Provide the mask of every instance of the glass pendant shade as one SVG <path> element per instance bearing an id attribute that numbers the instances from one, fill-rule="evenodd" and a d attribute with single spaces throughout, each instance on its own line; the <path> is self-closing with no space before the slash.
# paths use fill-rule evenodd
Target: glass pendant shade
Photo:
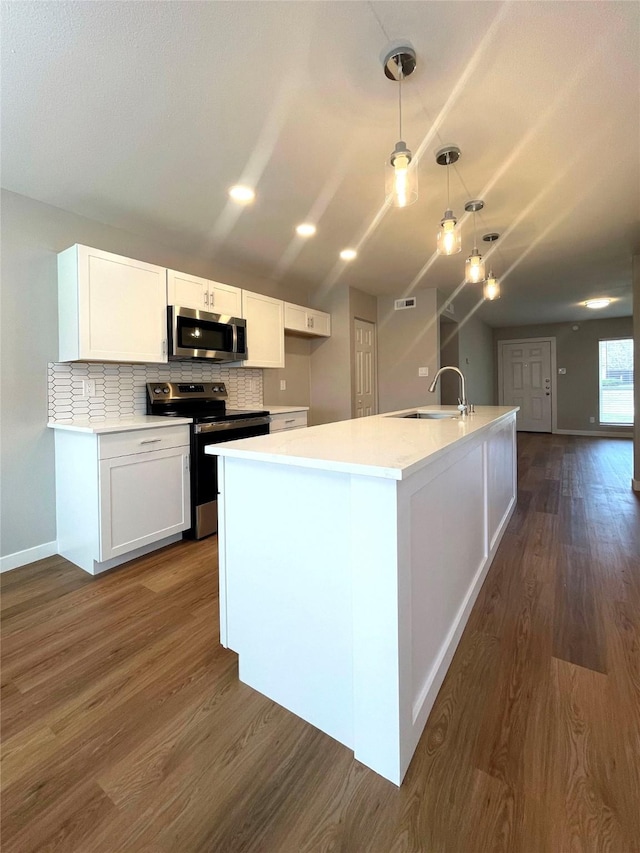
<path id="1" fill-rule="evenodd" d="M 437 235 L 437 254 L 442 255 L 452 255 L 461 251 L 461 229 L 457 225 L 457 219 L 449 208 L 445 213 L 441 223 L 441 227 Z"/>
<path id="2" fill-rule="evenodd" d="M 418 185 L 417 170 L 412 162 L 411 153 L 403 141 L 398 141 L 386 167 L 385 194 L 387 202 L 396 207 L 405 207 L 414 203 L 418 197 Z"/>
<path id="3" fill-rule="evenodd" d="M 475 246 L 472 253 L 467 259 L 465 265 L 465 282 L 469 284 L 476 284 L 483 281 L 485 277 L 485 262 Z"/>
<path id="4" fill-rule="evenodd" d="M 484 283 L 483 290 L 483 295 L 484 299 L 491 301 L 499 299 L 501 295 L 499 282 L 490 270 L 489 276 Z"/>

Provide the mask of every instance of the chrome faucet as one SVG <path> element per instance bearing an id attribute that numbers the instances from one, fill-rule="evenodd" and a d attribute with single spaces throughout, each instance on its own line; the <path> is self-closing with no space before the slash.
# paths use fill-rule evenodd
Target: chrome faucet
<path id="1" fill-rule="evenodd" d="M 436 387 L 438 380 L 443 372 L 448 371 L 454 371 L 459 375 L 460 389 L 460 395 L 458 398 L 458 409 L 462 417 L 466 416 L 472 409 L 466 398 L 466 393 L 465 378 L 461 370 L 454 366 L 442 366 L 437 372 L 428 390 L 431 393 L 435 392 Z"/>

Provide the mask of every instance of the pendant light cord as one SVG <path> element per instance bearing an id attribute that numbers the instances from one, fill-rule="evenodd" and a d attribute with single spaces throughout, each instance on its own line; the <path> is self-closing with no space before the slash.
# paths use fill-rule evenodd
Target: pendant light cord
<path id="1" fill-rule="evenodd" d="M 447 210 L 450 210 L 450 187 L 449 164 L 449 154 L 447 154 L 447 164 L 446 168 L 447 180 Z"/>
<path id="2" fill-rule="evenodd" d="M 399 139 L 402 140 L 402 109 L 401 88 L 402 87 L 403 73 L 402 63 L 401 59 L 398 65 L 399 71 Z"/>

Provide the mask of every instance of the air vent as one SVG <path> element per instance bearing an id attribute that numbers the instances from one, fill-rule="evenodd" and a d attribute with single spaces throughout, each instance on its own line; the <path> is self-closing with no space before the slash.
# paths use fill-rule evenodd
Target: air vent
<path id="1" fill-rule="evenodd" d="M 401 310 L 416 307 L 416 300 L 415 296 L 410 298 L 398 299 L 394 301 L 394 306 L 395 310 Z"/>

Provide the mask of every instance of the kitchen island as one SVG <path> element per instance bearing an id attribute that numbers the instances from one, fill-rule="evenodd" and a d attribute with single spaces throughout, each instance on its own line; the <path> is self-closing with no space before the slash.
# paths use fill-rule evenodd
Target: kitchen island
<path id="1" fill-rule="evenodd" d="M 447 407 L 432 406 L 225 443 L 207 450 L 219 456 L 220 509 L 219 532 L 221 643 L 238 653 L 240 679 L 352 749 L 357 759 L 397 785 L 402 781 L 478 593 L 516 503 L 515 407 L 478 407 L 476 413 L 463 418 Z"/>

